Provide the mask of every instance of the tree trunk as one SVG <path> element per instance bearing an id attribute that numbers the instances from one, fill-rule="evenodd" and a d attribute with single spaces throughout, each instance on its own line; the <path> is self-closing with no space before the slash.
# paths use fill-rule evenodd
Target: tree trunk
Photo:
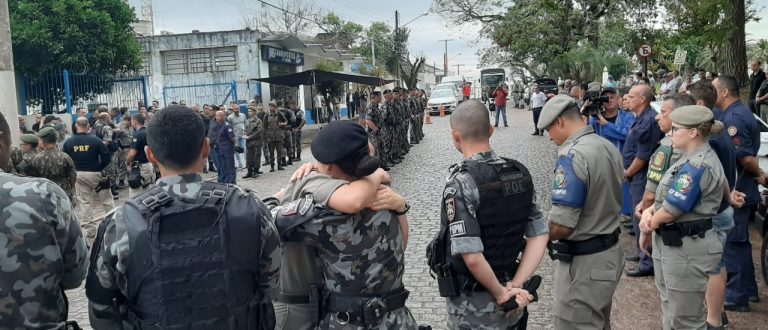
<path id="1" fill-rule="evenodd" d="M 732 35 L 723 47 L 721 65 L 722 69 L 721 74 L 733 75 L 743 87 L 748 83 L 746 50 L 745 31 L 745 0 L 730 0 L 731 10 L 727 15 L 731 16 L 731 21 L 733 25 Z"/>

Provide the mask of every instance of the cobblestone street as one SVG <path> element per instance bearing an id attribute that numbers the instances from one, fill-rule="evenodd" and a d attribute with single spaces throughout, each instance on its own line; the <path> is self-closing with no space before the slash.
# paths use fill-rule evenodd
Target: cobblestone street
<path id="1" fill-rule="evenodd" d="M 462 159 L 461 154 L 456 151 L 450 138 L 448 117 L 433 117 L 434 124 L 425 126 L 426 138 L 419 144 L 414 146 L 403 162 L 392 169 L 393 187 L 408 199 L 412 207 L 408 216 L 410 223 L 410 237 L 406 255 L 406 273 L 404 281 L 411 292 L 408 305 L 419 324 L 430 324 L 435 329 L 444 329 L 446 316 L 444 298 L 439 297 L 436 282 L 429 274 L 425 259 L 425 246 L 438 230 L 440 218 L 440 198 L 448 167 Z M 539 203 L 543 211 L 549 211 L 550 186 L 556 147 L 547 137 L 532 136 L 531 112 L 507 107 L 510 127 L 498 127 L 492 138 L 492 145 L 499 155 L 517 159 L 527 166 L 533 175 Z M 651 278 L 634 279 L 623 276 L 617 293 L 614 297 L 613 328 L 618 329 L 657 329 L 660 316 L 658 294 Z M 552 280 L 555 263 L 546 255 L 537 273 L 545 277 L 539 291 L 540 301 L 530 307 L 529 329 L 552 329 Z M 756 329 L 768 325 L 768 308 L 765 284 L 759 279 L 762 303 L 752 305 L 752 312 L 739 315 L 729 314 L 734 329 Z M 283 171 L 268 174 L 268 166 L 261 178 L 244 180 L 238 178 L 238 183 L 257 192 L 262 197 L 273 194 L 283 185 L 298 166 L 294 165 Z M 69 292 L 70 316 L 87 329 L 88 323 L 87 307 L 84 290 L 80 288 Z M 622 234 L 622 243 L 626 253 L 634 252 L 632 237 Z M 303 159 L 311 160 L 309 148 L 304 148 Z M 754 237 L 752 242 L 759 243 L 759 238 Z"/>

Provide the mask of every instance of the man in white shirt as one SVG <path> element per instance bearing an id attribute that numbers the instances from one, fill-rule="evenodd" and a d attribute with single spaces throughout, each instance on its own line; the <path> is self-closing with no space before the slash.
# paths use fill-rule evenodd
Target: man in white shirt
<path id="1" fill-rule="evenodd" d="M 547 99 L 545 94 L 541 91 L 538 85 L 533 85 L 533 92 L 531 96 L 531 106 L 533 113 L 533 117 L 535 132 L 531 135 L 538 136 L 543 135 L 542 131 L 540 131 L 537 127 L 538 122 L 541 111 Z"/>

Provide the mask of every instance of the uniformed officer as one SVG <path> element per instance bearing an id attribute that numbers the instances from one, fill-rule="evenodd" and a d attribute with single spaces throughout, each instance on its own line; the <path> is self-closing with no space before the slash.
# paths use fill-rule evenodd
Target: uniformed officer
<path id="1" fill-rule="evenodd" d="M 312 329 L 320 319 L 319 329 L 417 329 L 417 324 L 404 304 L 408 294 L 403 285 L 404 252 L 407 241 L 407 223 L 404 215 L 410 209 L 403 198 L 381 184 L 389 181 L 389 176 L 378 168 L 378 161 L 369 155 L 368 139 L 362 126 L 353 121 L 332 121 L 312 140 L 311 151 L 318 163 L 305 164 L 297 172 L 297 179 L 275 195 L 283 206 L 273 211 L 284 245 L 283 268 L 281 274 L 281 293 L 275 305 L 279 329 Z M 315 204 L 317 208 L 334 211 L 331 216 L 323 216 L 310 210 L 316 209 L 308 204 Z M 398 203 L 388 203 L 377 197 L 389 194 Z M 311 284 L 321 284 L 325 292 L 321 295 L 316 293 Z M 323 313 L 318 315 L 316 300 L 323 299 Z M 299 222 L 289 219 L 291 215 L 298 217 Z M 347 261 L 355 259 L 354 265 Z"/>
<path id="2" fill-rule="evenodd" d="M 87 117 L 77 118 L 76 124 L 77 132 L 64 143 L 63 150 L 73 160 L 75 169 L 77 172 L 76 187 L 77 206 L 76 210 L 78 217 L 85 232 L 86 239 L 90 242 L 95 238 L 99 221 L 111 210 L 115 207 L 110 191 L 110 179 L 103 174 L 104 169 L 109 165 L 112 159 L 106 147 L 98 137 L 88 134 L 89 128 Z"/>
<path id="3" fill-rule="evenodd" d="M 419 122 L 419 106 L 417 98 L 417 89 L 413 87 L 410 91 L 409 96 L 407 100 L 409 104 L 410 113 L 409 114 L 410 129 L 409 134 L 411 144 L 419 144 L 421 137 L 418 132 Z"/>
<path id="4" fill-rule="evenodd" d="M 450 119 L 452 139 L 456 148 L 465 158 L 461 163 L 452 166 L 443 193 L 440 231 L 428 248 L 428 265 L 437 276 L 441 296 L 447 297 L 448 329 L 511 329 L 524 328 L 527 315 L 522 308 L 510 312 L 499 306 L 514 299 L 521 308 L 534 301 L 532 295 L 520 287 L 532 276 L 542 260 L 548 240 L 548 230 L 544 218 L 535 201 L 535 193 L 532 178 L 527 168 L 515 160 L 499 157 L 491 147 L 489 140 L 494 130 L 490 124 L 485 106 L 478 100 L 468 100 L 461 103 L 453 112 Z"/>
<path id="5" fill-rule="evenodd" d="M 282 147 L 284 151 L 281 159 L 284 167 L 285 166 L 293 164 L 293 156 L 294 152 L 293 145 L 293 139 L 292 128 L 295 123 L 295 117 L 293 113 L 290 109 L 284 107 L 285 105 L 284 100 L 277 100 L 278 111 L 286 118 L 286 122 L 282 129 L 284 136 Z"/>
<path id="6" fill-rule="evenodd" d="M 3 255 L 0 259 L 0 300 L 2 304 L 0 311 L 0 329 L 24 329 L 37 328 L 64 329 L 67 315 L 65 290 L 77 289 L 85 278 L 87 263 L 87 251 L 81 230 L 69 199 L 64 191 L 50 180 L 22 177 L 3 172 L 7 166 L 11 144 L 10 128 L 4 116 L 0 113 L 0 188 L 0 239 L 0 249 Z"/>
<path id="7" fill-rule="evenodd" d="M 545 104 L 536 129 L 548 131 L 551 140 L 558 146 L 558 158 L 554 171 L 555 175 L 552 184 L 552 206 L 549 214 L 550 244 L 550 256 L 559 262 L 555 271 L 553 312 L 555 329 L 610 329 L 612 299 L 624 266 L 623 252 L 618 243 L 619 233 L 617 217 L 621 211 L 622 197 L 621 177 L 622 171 L 620 154 L 613 144 L 597 135 L 592 127 L 586 124 L 574 99 L 565 95 L 556 95 Z"/>
<path id="8" fill-rule="evenodd" d="M 654 90 L 648 85 L 635 85 L 628 93 L 629 110 L 635 114 L 636 119 L 629 132 L 622 151 L 624 170 L 623 176 L 625 181 L 629 182 L 632 205 L 637 205 L 642 201 L 647 181 L 648 165 L 651 156 L 662 136 L 659 126 L 654 120 L 658 113 L 650 106 L 654 96 Z M 653 263 L 651 257 L 638 248 L 638 257 L 639 263 L 637 269 L 627 270 L 627 275 L 632 277 L 653 276 Z M 636 238 L 639 238 L 639 231 L 637 227 L 640 219 L 635 216 L 633 220 L 633 228 Z"/>
<path id="9" fill-rule="evenodd" d="M 270 172 L 275 172 L 275 162 L 277 162 L 278 170 L 284 170 L 283 163 L 285 156 L 285 151 L 283 143 L 285 136 L 283 128 L 287 125 L 287 119 L 277 109 L 277 105 L 274 101 L 269 104 L 269 112 L 265 113 L 263 121 L 265 132 L 265 136 L 269 151 L 268 152 L 268 157 L 270 161 Z"/>
<path id="10" fill-rule="evenodd" d="M 644 211 L 640 225 L 641 233 L 640 246 L 645 252 L 652 243 L 656 285 L 660 294 L 663 315 L 662 329 L 706 329 L 706 315 L 704 311 L 705 292 L 709 273 L 715 269 L 721 257 L 723 247 L 712 228 L 712 219 L 716 214 L 723 198 L 726 181 L 719 159 L 708 143 L 709 135 L 722 132 L 722 123 L 714 121 L 712 112 L 706 107 L 693 105 L 677 108 L 670 114 L 673 145 L 684 152 L 684 156 L 670 167 L 659 182 L 654 207 Z"/>
<path id="11" fill-rule="evenodd" d="M 29 160 L 26 171 L 29 176 L 44 178 L 51 180 L 65 191 L 71 202 L 72 206 L 76 206 L 75 193 L 76 178 L 77 176 L 73 161 L 68 155 L 58 150 L 57 143 L 58 134 L 54 128 L 50 127 L 45 127 L 38 132 L 39 144 L 42 150 Z"/>
<path id="12" fill-rule="evenodd" d="M 377 146 L 377 153 L 381 151 L 383 152 L 381 161 L 381 165 L 385 165 L 387 167 L 391 167 L 400 162 L 400 160 L 395 158 L 393 154 L 394 153 L 392 139 L 394 127 L 394 118 L 392 102 L 393 96 L 393 92 L 390 90 L 384 90 L 382 94 L 385 99 L 379 103 L 379 108 L 382 116 L 383 126 L 379 127 L 381 140 L 383 147 Z"/>
<path id="13" fill-rule="evenodd" d="M 13 148 L 10 155 L 10 161 L 6 170 L 8 173 L 17 174 L 24 176 L 27 175 L 26 170 L 30 160 L 38 153 L 38 145 L 39 139 L 36 134 L 24 134 L 20 136 L 20 141 L 19 148 Z"/>
<path id="14" fill-rule="evenodd" d="M 215 120 L 217 123 L 216 130 L 214 133 L 217 137 L 216 141 L 213 147 L 216 156 L 218 160 L 218 182 L 223 183 L 236 183 L 235 156 L 235 146 L 239 146 L 237 142 L 237 138 L 232 127 L 226 119 L 225 111 L 217 111 L 215 115 Z"/>
<path id="15" fill-rule="evenodd" d="M 149 186 L 154 183 L 155 179 L 154 167 L 149 161 L 145 152 L 145 147 L 147 146 L 146 129 L 144 126 L 146 118 L 142 113 L 136 113 L 131 118 L 131 124 L 134 131 L 130 149 L 126 158 L 126 164 L 129 172 L 136 172 L 135 167 L 138 166 L 138 176 L 132 185 L 130 179 L 129 181 L 129 197 L 133 198 L 148 189 Z M 134 175 L 129 175 L 129 179 L 131 176 L 137 177 Z"/>
<path id="16" fill-rule="evenodd" d="M 372 94 L 372 98 L 364 111 L 366 115 L 366 118 L 364 123 L 368 130 L 368 137 L 370 142 L 376 151 L 376 157 L 379 159 L 380 165 L 385 171 L 389 171 L 390 164 L 387 163 L 386 158 L 386 145 L 383 139 L 382 130 L 384 126 L 383 117 L 379 105 L 381 101 L 381 92 L 375 90 Z"/>
<path id="17" fill-rule="evenodd" d="M 256 178 L 262 173 L 260 170 L 262 149 L 264 141 L 264 128 L 261 119 L 258 118 L 257 113 L 257 108 L 249 105 L 249 119 L 247 124 L 246 124 L 244 136 L 246 140 L 246 160 L 247 174 L 242 178 Z"/>
<path id="18" fill-rule="evenodd" d="M 128 201 L 102 222 L 92 252 L 86 287 L 91 325 L 95 329 L 274 329 L 274 314 L 269 300 L 277 285 L 281 253 L 278 236 L 270 214 L 255 194 L 232 185 L 204 181 L 201 175 L 209 149 L 202 121 L 195 113 L 182 106 L 171 106 L 157 113 L 146 129 L 148 157 L 159 166 L 162 177 L 152 189 Z"/>
<path id="19" fill-rule="evenodd" d="M 294 123 L 292 128 L 293 144 L 295 155 L 289 155 L 295 161 L 301 161 L 302 137 L 302 129 L 305 127 L 306 123 L 304 111 L 299 108 L 295 102 L 291 102 L 291 109 L 293 113 L 295 118 Z"/>

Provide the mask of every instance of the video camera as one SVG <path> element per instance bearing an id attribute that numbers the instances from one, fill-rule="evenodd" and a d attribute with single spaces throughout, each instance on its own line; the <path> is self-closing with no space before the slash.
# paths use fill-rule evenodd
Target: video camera
<path id="1" fill-rule="evenodd" d="M 599 113 L 604 112 L 603 104 L 609 102 L 609 97 L 606 95 L 600 95 L 600 91 L 595 92 L 587 92 L 583 100 L 585 101 L 585 105 L 582 111 L 582 115 L 587 116 L 597 117 Z"/>

